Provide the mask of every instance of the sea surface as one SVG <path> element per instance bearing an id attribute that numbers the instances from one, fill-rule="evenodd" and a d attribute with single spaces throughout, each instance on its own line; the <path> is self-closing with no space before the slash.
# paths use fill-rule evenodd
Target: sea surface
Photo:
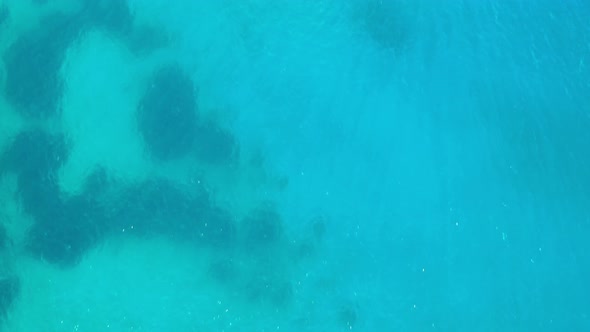
<path id="1" fill-rule="evenodd" d="M 590 1 L 412 0 L 193 0 L 0 0 L 0 331 L 583 331 L 590 331 Z"/>

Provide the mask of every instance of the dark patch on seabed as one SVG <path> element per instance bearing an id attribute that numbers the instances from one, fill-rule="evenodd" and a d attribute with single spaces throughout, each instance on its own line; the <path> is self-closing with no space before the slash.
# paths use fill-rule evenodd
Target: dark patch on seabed
<path id="1" fill-rule="evenodd" d="M 194 150 L 194 154 L 197 159 L 211 164 L 222 165 L 232 164 L 236 162 L 239 156 L 239 148 L 235 138 L 229 131 L 223 128 L 217 123 L 210 121 L 200 121 L 196 128 Z"/>
<path id="2" fill-rule="evenodd" d="M 410 6 L 417 6 L 411 2 L 406 3 L 395 1 L 367 0 L 353 2 L 352 11 L 352 20 L 360 27 L 360 31 L 367 35 L 368 39 L 372 41 L 381 48 L 397 52 L 401 52 L 409 47 L 412 39 L 411 16 Z"/>
<path id="3" fill-rule="evenodd" d="M 59 190 L 56 182 L 57 172 L 67 157 L 67 148 L 63 137 L 51 135 L 36 130 L 22 132 L 13 139 L 12 143 L 0 157 L 0 174 L 7 172 L 13 172 L 17 175 L 18 191 L 24 211 L 38 218 L 50 218 L 59 208 Z"/>
<path id="4" fill-rule="evenodd" d="M 13 276 L 5 277 L 0 276 L 0 323 L 15 300 L 18 295 L 20 291 L 20 280 Z"/>
<path id="5" fill-rule="evenodd" d="M 133 28 L 133 18 L 126 1 L 118 0 L 85 0 L 81 15 L 86 22 L 114 34 L 119 37 L 129 35 Z"/>
<path id="6" fill-rule="evenodd" d="M 89 232 L 88 228 L 96 229 L 98 225 L 99 205 L 91 197 L 79 196 L 68 198 L 62 197 L 57 180 L 58 176 L 57 171 L 67 160 L 68 154 L 68 148 L 64 138 L 60 135 L 51 135 L 38 130 L 19 133 L 0 159 L 0 174 L 8 171 L 17 174 L 18 196 L 24 212 L 34 218 L 35 223 L 32 227 L 29 234 L 30 238 L 29 251 L 49 261 L 62 265 L 72 264 L 78 260 L 84 251 L 89 248 L 96 236 L 95 231 Z"/>
<path id="7" fill-rule="evenodd" d="M 4 58 L 6 76 L 4 94 L 7 100 L 25 117 L 42 118 L 47 118 L 59 112 L 64 83 L 60 75 L 60 70 L 67 50 L 72 44 L 76 40 L 87 31 L 93 29 L 98 29 L 129 43 L 130 49 L 139 52 L 144 52 L 150 49 L 158 47 L 164 43 L 160 41 L 155 42 L 149 37 L 160 38 L 154 30 L 147 27 L 135 30 L 133 24 L 133 18 L 125 1 L 107 0 L 93 1 L 89 0 L 84 2 L 81 11 L 71 14 L 51 14 L 42 18 L 38 24 L 18 37 L 5 53 Z M 9 11 L 3 5 L 0 9 L 0 27 Z"/>
<path id="8" fill-rule="evenodd" d="M 59 71 L 67 48 L 77 35 L 81 24 L 77 19 L 66 17 L 60 14 L 56 14 L 42 20 L 39 26 L 21 35 L 10 47 L 4 55 L 4 61 L 6 65 L 6 79 L 4 93 L 8 101 L 24 116 L 45 117 L 52 115 L 57 111 L 63 86 L 62 82 L 59 76 Z"/>
<path id="9" fill-rule="evenodd" d="M 61 266 L 70 266 L 77 263 L 88 249 L 116 230 L 129 229 L 137 236 L 164 234 L 175 239 L 191 241 L 214 247 L 227 247 L 233 242 L 235 228 L 231 215 L 213 204 L 206 189 L 200 186 L 182 188 L 164 179 L 154 179 L 117 189 L 119 185 L 110 181 L 104 171 L 99 170 L 90 176 L 82 193 L 72 196 L 66 196 L 60 190 L 57 181 L 59 167 L 67 161 L 68 149 L 64 138 L 38 131 L 20 133 L 0 158 L 0 173 L 11 172 L 17 174 L 18 192 L 23 211 L 34 218 L 35 222 L 29 232 L 29 251 L 36 256 Z"/>
<path id="10" fill-rule="evenodd" d="M 195 140 L 195 134 L 197 123 L 197 109 L 195 89 L 192 81 L 177 64 L 171 64 L 163 67 L 156 72 L 138 106 L 138 128 L 153 157 L 162 160 L 168 160 L 181 157 L 188 153 L 192 148 Z"/>
<path id="11" fill-rule="evenodd" d="M 5 227 L 1 224 L 0 225 L 0 252 L 1 252 L 7 248 L 9 241 L 9 239 L 7 235 Z"/>
<path id="12" fill-rule="evenodd" d="M 236 232 L 240 232 L 239 245 L 247 251 L 256 252 L 278 245 L 284 236 L 281 217 L 272 204 L 266 203 L 249 214 L 239 228 L 229 212 L 217 206 L 204 185 L 197 185 L 189 187 L 176 185 L 167 180 L 154 178 L 135 184 L 118 184 L 110 180 L 104 171 L 98 170 L 89 177 L 83 191 L 73 196 L 67 196 L 61 192 L 57 181 L 59 168 L 68 160 L 68 144 L 61 135 L 54 135 L 38 130 L 20 132 L 0 157 L 0 173 L 11 172 L 17 174 L 18 194 L 24 212 L 34 218 L 34 223 L 29 232 L 29 252 L 35 256 L 64 267 L 74 265 L 83 257 L 84 253 L 110 234 L 121 229 L 127 229 L 136 236 L 166 235 L 176 240 L 183 240 L 213 248 L 226 249 L 238 244 Z"/>
<path id="13" fill-rule="evenodd" d="M 174 63 L 163 66 L 157 70 L 148 84 L 145 92 L 139 103 L 137 110 L 138 129 L 148 150 L 153 158 L 160 161 L 169 161 L 191 155 L 201 161 L 216 165 L 230 164 L 236 161 L 239 153 L 238 145 L 233 135 L 218 124 L 207 119 L 201 119 L 198 114 L 196 88 L 192 80 L 179 64 Z"/>
<path id="14" fill-rule="evenodd" d="M 98 166 L 88 177 L 81 190 L 74 194 L 63 193 L 58 182 L 60 168 L 68 162 L 71 146 L 65 133 L 59 128 L 47 129 L 40 123 L 59 114 L 63 85 L 60 70 L 68 47 L 90 29 L 98 29 L 128 43 L 129 48 L 141 54 L 152 47 L 162 47 L 161 39 L 153 39 L 149 27 L 137 29 L 126 2 L 114 0 L 83 1 L 82 10 L 72 15 L 52 14 L 42 19 L 39 25 L 19 35 L 4 55 L 6 77 L 4 93 L 6 99 L 23 118 L 35 124 L 11 137 L 4 151 L 0 151 L 0 176 L 11 175 L 16 177 L 16 198 L 23 214 L 33 219 L 26 235 L 25 253 L 31 257 L 66 270 L 77 265 L 87 252 L 110 237 L 125 231 L 125 235 L 139 238 L 164 237 L 220 253 L 220 257 L 210 262 L 208 274 L 215 281 L 240 295 L 242 300 L 275 308 L 288 308 L 295 300 L 294 284 L 289 275 L 292 265 L 312 257 L 327 230 L 321 218 L 315 221 L 302 245 L 295 247 L 286 231 L 282 215 L 272 200 L 255 205 L 245 217 L 238 217 L 220 203 L 205 179 L 195 184 L 179 183 L 157 176 L 133 183 L 122 182 Z M 231 131 L 218 122 L 203 116 L 198 108 L 197 88 L 189 72 L 178 62 L 164 63 L 155 69 L 135 109 L 135 124 L 152 161 L 158 163 L 171 163 L 181 159 L 196 164 L 223 168 L 229 165 L 236 171 L 240 165 L 239 142 Z M 19 279 L 8 274 L 0 277 L 0 315 L 5 314 L 13 304 L 20 291 Z M 0 224 L 0 253 L 8 251 L 12 240 Z M 0 28 L 2 24 L 2 14 L 4 6 L 0 6 Z M 355 314 L 348 314 L 347 321 L 356 319 Z M 47 1 L 36 1 L 41 7 Z"/>
<path id="15" fill-rule="evenodd" d="M 4 4 L 0 4 L 0 28 L 2 28 L 3 23 L 9 19 L 10 15 L 10 13 L 7 6 Z"/>

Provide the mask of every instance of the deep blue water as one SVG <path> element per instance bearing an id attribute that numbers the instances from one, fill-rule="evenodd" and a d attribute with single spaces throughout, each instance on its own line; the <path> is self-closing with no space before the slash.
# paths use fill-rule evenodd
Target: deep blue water
<path id="1" fill-rule="evenodd" d="M 8 331 L 275 331 L 590 331 L 590 106 L 590 5 L 583 1 L 413 1 L 405 0 L 239 1 L 86 0 L 38 1 L 0 1 L 0 311 L 0 329 Z"/>

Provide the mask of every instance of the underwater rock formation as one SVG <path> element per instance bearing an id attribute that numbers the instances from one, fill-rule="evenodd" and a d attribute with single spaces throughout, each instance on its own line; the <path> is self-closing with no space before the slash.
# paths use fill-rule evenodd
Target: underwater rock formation
<path id="1" fill-rule="evenodd" d="M 237 142 L 232 134 L 215 123 L 210 121 L 198 123 L 195 134 L 195 144 L 194 148 L 195 156 L 200 160 L 208 163 L 220 165 L 225 164 L 230 164 L 236 160 L 239 152 Z"/>
<path id="2" fill-rule="evenodd" d="M 9 19 L 10 15 L 10 13 L 6 4 L 0 4 L 0 26 Z"/>
<path id="3" fill-rule="evenodd" d="M 100 28 L 119 37 L 123 37 L 128 35 L 132 32 L 134 19 L 126 0 L 84 0 L 84 6 L 80 15 L 87 23 L 89 25 L 96 28 Z"/>
<path id="4" fill-rule="evenodd" d="M 35 218 L 50 218 L 60 206 L 59 190 L 56 180 L 57 171 L 65 161 L 68 153 L 65 139 L 58 135 L 52 135 L 36 130 L 22 132 L 13 139 L 12 143 L 0 158 L 0 173 L 11 172 L 17 173 L 18 190 L 23 210 Z"/>
<path id="5" fill-rule="evenodd" d="M 29 117 L 45 118 L 58 112 L 63 90 L 63 83 L 59 73 L 67 50 L 73 42 L 89 29 L 100 29 L 122 40 L 134 40 L 133 48 L 143 48 L 142 44 L 138 44 L 138 40 L 134 39 L 133 18 L 125 1 L 113 0 L 87 0 L 81 10 L 72 14 L 56 13 L 42 18 L 37 26 L 19 36 L 7 50 L 4 56 L 6 79 L 4 94 L 6 98 L 16 109 L 20 113 Z M 149 38 L 143 37 L 139 42 L 150 43 Z M 3 6 L 0 10 L 0 21 L 3 16 Z"/>
<path id="6" fill-rule="evenodd" d="M 4 316 L 18 295 L 20 291 L 20 283 L 19 279 L 13 276 L 6 277 L 0 277 L 0 320 L 2 320 Z"/>
<path id="7" fill-rule="evenodd" d="M 93 245 L 104 232 L 104 213 L 92 195 L 82 194 L 78 196 L 64 198 L 57 182 L 57 173 L 59 169 L 68 158 L 68 148 L 63 135 L 52 135 L 42 131 L 36 130 L 23 132 L 16 136 L 0 160 L 0 173 L 12 172 L 17 175 L 17 192 L 23 211 L 34 219 L 34 223 L 29 231 L 27 249 L 32 254 L 53 263 L 60 265 L 72 265 L 80 259 L 85 251 Z"/>
<path id="8" fill-rule="evenodd" d="M 18 135 L 2 156 L 0 164 L 0 172 L 10 171 L 17 175 L 18 192 L 21 205 L 24 212 L 34 218 L 34 223 L 29 231 L 28 248 L 31 253 L 53 263 L 61 265 L 69 265 L 76 262 L 91 244 L 97 227 L 95 223 L 97 216 L 96 207 L 91 198 L 83 196 L 66 199 L 62 197 L 57 180 L 57 173 L 62 164 L 67 160 L 68 150 L 64 137 L 36 130 L 23 132 Z"/>
<path id="9" fill-rule="evenodd" d="M 6 230 L 4 226 L 0 224 L 0 252 L 5 249 L 7 248 L 9 240 L 7 235 Z"/>
<path id="10" fill-rule="evenodd" d="M 201 187 L 189 189 L 177 186 L 170 182 L 162 179 L 151 179 L 128 187 L 122 195 L 118 196 L 116 200 L 121 202 L 121 206 L 114 206 L 110 208 L 116 212 L 109 217 L 118 229 L 133 229 L 134 234 L 141 236 L 164 235 L 176 240 L 181 240 L 216 248 L 226 248 L 233 242 L 235 230 L 234 222 L 231 215 L 224 210 L 214 206 L 207 191 Z"/>
<path id="11" fill-rule="evenodd" d="M 60 201 L 51 214 L 36 218 L 34 224 L 30 230 L 27 249 L 34 255 L 59 266 L 66 267 L 74 265 L 80 261 L 84 254 L 105 236 L 107 228 L 105 221 L 105 212 L 101 209 L 100 205 L 93 202 L 92 198 L 81 195 L 65 201 Z"/>
<path id="12" fill-rule="evenodd" d="M 154 158 L 161 160 L 170 160 L 184 156 L 192 149 L 195 139 L 195 134 L 197 127 L 197 110 L 195 89 L 191 79 L 176 63 L 159 69 L 149 83 L 147 89 L 138 106 L 137 118 L 139 131 L 149 151 Z"/>
<path id="13" fill-rule="evenodd" d="M 415 16 L 414 4 L 412 2 L 394 1 L 364 0 L 357 2 L 354 6 L 353 20 L 365 35 L 380 47 L 395 51 L 401 51 L 407 48 L 410 41 L 411 29 L 410 18 Z"/>
<path id="14" fill-rule="evenodd" d="M 60 266 L 72 266 L 80 260 L 86 251 L 114 232 L 127 229 L 137 236 L 163 235 L 175 239 L 188 241 L 216 248 L 227 248 L 235 237 L 235 227 L 231 214 L 214 206 L 206 189 L 202 186 L 188 187 L 178 186 L 167 180 L 156 178 L 134 184 L 112 184 L 105 171 L 100 169 L 89 176 L 82 192 L 73 196 L 67 196 L 61 192 L 57 182 L 58 170 L 68 158 L 68 148 L 63 136 L 50 134 L 37 130 L 23 132 L 16 136 L 0 157 L 0 175 L 9 172 L 17 175 L 17 192 L 23 211 L 35 220 L 28 233 L 27 249 L 33 255 Z"/>
<path id="15" fill-rule="evenodd" d="M 5 97 L 23 116 L 46 117 L 57 113 L 62 92 L 63 84 L 59 76 L 59 72 L 67 49 L 71 43 L 77 36 L 82 25 L 80 20 L 60 14 L 56 14 L 43 19 L 39 26 L 21 35 L 8 49 L 4 55 L 4 61 L 6 68 Z"/>

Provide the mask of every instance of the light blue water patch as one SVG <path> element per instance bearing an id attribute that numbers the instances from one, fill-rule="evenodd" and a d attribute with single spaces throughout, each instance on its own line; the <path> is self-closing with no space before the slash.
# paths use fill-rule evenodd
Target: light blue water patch
<path id="1" fill-rule="evenodd" d="M 173 329 L 327 331 L 355 330 L 456 331 L 590 331 L 590 260 L 587 240 L 590 230 L 590 7 L 583 1 L 460 1 L 450 2 L 389 0 L 275 2 L 264 0 L 205 2 L 128 1 L 125 7 L 104 0 L 97 4 L 78 5 L 7 1 L 0 11 L 0 50 L 3 54 L 0 114 L 6 133 L 0 133 L 0 235 L 0 318 L 6 331 L 25 331 L 50 326 L 56 331 L 114 329 L 120 331 Z M 17 54 L 29 56 L 37 63 L 49 63 L 41 77 L 13 67 Z M 47 18 L 68 35 L 51 44 L 36 24 Z M 24 106 L 29 87 L 51 84 L 29 109 Z M 186 99 L 181 103 L 145 103 L 171 97 L 163 91 L 175 91 Z M 30 52 L 29 40 L 48 42 L 45 53 Z M 162 68 L 175 68 L 164 89 L 159 87 Z M 173 142 L 169 150 L 157 140 L 158 135 Z M 147 108 L 151 121 L 137 121 Z M 84 22 L 66 15 L 83 13 Z"/>

